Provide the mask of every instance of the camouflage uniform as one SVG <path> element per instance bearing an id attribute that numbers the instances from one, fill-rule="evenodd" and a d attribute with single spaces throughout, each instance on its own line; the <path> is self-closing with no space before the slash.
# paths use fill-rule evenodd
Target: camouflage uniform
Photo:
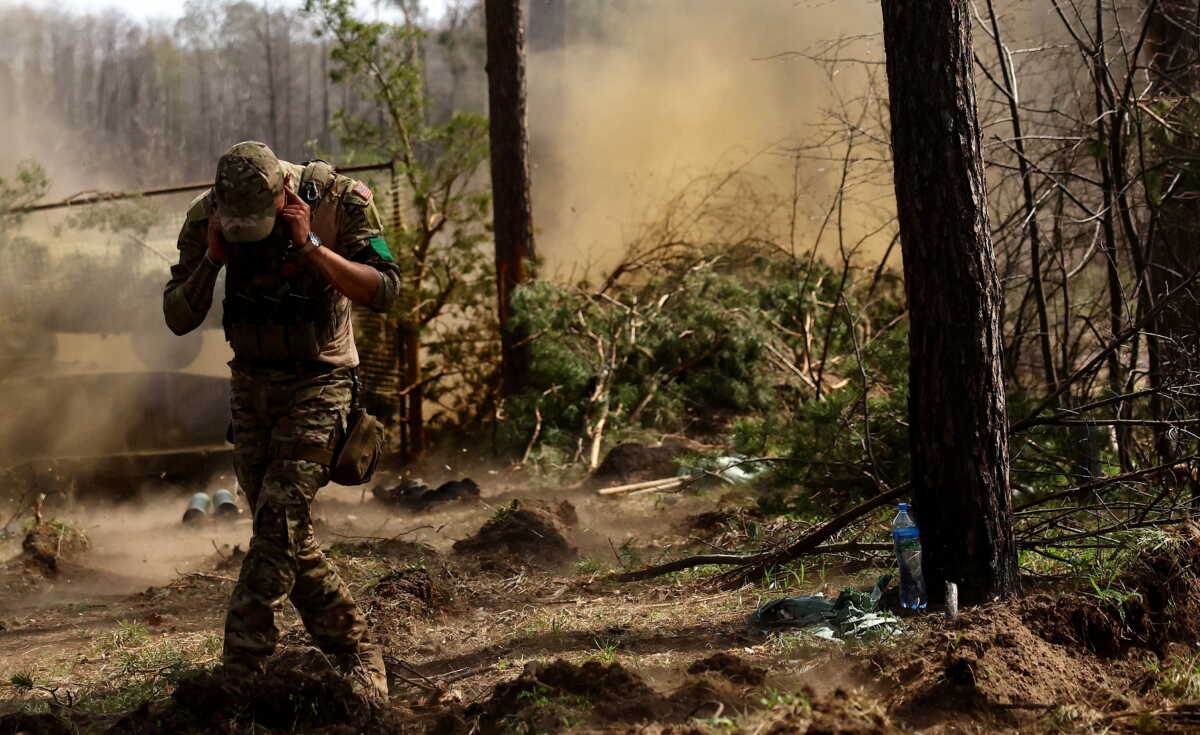
<path id="1" fill-rule="evenodd" d="M 236 472 L 254 514 L 252 537 L 231 602 L 225 626 L 224 663 L 230 671 L 258 671 L 277 645 L 278 632 L 273 615 L 289 597 L 321 650 L 343 660 L 369 656 L 381 670 L 381 657 L 368 640 L 365 622 L 346 587 L 315 543 L 309 507 L 319 489 L 329 481 L 329 468 L 296 450 L 330 448 L 344 429 L 354 387 L 353 369 L 359 362 L 349 322 L 349 301 L 330 287 L 315 269 L 290 252 L 289 235 L 277 225 L 263 241 L 233 246 L 225 292 L 225 329 L 232 346 L 232 409 Z M 375 267 L 382 277 L 371 309 L 385 312 L 395 302 L 400 275 L 382 238 L 382 228 L 368 188 L 348 178 L 279 161 L 291 187 L 312 199 L 313 229 L 329 247 L 350 260 Z M 179 237 L 180 258 L 164 293 L 164 313 L 171 329 L 180 334 L 201 325 L 210 307 L 218 267 L 207 258 L 207 226 L 215 192 L 209 191 L 193 202 Z M 309 298 L 298 298 L 309 312 L 316 303 L 318 344 L 304 348 L 294 325 L 255 318 L 254 311 L 278 302 L 290 283 L 302 283 Z M 235 298 L 251 299 L 250 308 L 230 303 Z M 308 350 L 295 356 L 279 350 L 286 349 Z M 221 204 L 222 229 L 227 209 Z"/>

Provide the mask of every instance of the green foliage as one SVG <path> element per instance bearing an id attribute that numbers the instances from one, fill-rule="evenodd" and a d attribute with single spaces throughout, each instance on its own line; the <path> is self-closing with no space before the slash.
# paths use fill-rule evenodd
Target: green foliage
<path id="1" fill-rule="evenodd" d="M 144 238 L 157 223 L 161 222 L 162 214 L 159 209 L 140 197 L 121 201 L 96 203 L 74 211 L 67 217 L 67 228 L 83 231 L 90 230 L 115 234 L 123 234 L 137 239 Z M 140 247 L 146 247 L 143 242 Z"/>
<path id="2" fill-rule="evenodd" d="M 907 395 L 908 369 L 907 327 L 897 321 L 903 312 L 902 300 L 894 282 L 873 299 L 864 299 L 859 284 L 847 283 L 837 289 L 827 285 L 837 280 L 831 270 L 817 262 L 808 276 L 797 275 L 800 285 L 779 272 L 762 310 L 778 328 L 780 348 L 810 379 L 790 389 L 772 412 L 739 420 L 734 427 L 734 450 L 749 456 L 786 456 L 793 461 L 772 465 L 772 470 L 780 484 L 832 487 L 858 493 L 874 492 L 876 485 L 862 470 L 871 468 L 886 481 L 894 482 L 908 474 Z M 803 498 L 781 500 L 773 510 L 791 515 L 812 511 Z M 801 291 L 804 281 L 818 285 L 806 295 Z"/>
<path id="3" fill-rule="evenodd" d="M 33 677 L 27 673 L 19 673 L 11 676 L 9 682 L 11 686 L 21 691 L 31 691 L 35 686 Z"/>
<path id="4" fill-rule="evenodd" d="M 866 490 L 876 487 L 861 470 L 872 458 L 884 479 L 893 480 L 907 473 L 906 389 L 907 348 L 898 283 L 885 277 L 871 289 L 816 259 L 803 263 L 767 246 L 677 248 L 675 256 L 642 268 L 623 263 L 615 273 L 637 274 L 637 278 L 611 279 L 597 292 L 584 283 L 571 288 L 544 281 L 518 289 L 513 306 L 525 331 L 533 336 L 530 390 L 506 402 L 507 419 L 498 429 L 499 448 L 513 455 L 524 450 L 539 425 L 534 461 L 562 463 L 573 457 L 594 466 L 599 442 L 611 444 L 647 431 L 676 431 L 699 422 L 720 431 L 722 417 L 739 417 L 733 425 L 734 449 L 744 455 L 789 457 L 795 461 L 771 465 L 776 480 L 789 483 L 828 484 Z"/>
<path id="5" fill-rule="evenodd" d="M 0 243 L 7 245 L 11 232 L 23 222 L 24 216 L 10 210 L 32 204 L 43 198 L 49 188 L 49 179 L 43 167 L 35 162 L 27 161 L 18 164 L 15 175 L 11 177 L 0 177 Z"/>
<path id="6" fill-rule="evenodd" d="M 1200 653 L 1192 652 L 1185 654 L 1176 654 L 1161 661 L 1152 658 L 1147 661 L 1147 668 L 1158 688 L 1165 696 L 1175 699 L 1193 702 L 1200 699 Z"/>
<path id="7" fill-rule="evenodd" d="M 505 404 L 510 418 L 500 431 L 501 448 L 516 453 L 528 442 L 535 406 L 541 415 L 541 446 L 570 451 L 585 439 L 594 439 L 601 428 L 611 437 L 642 427 L 673 430 L 682 427 L 691 415 L 701 410 L 752 411 L 767 407 L 772 397 L 763 369 L 764 325 L 755 319 L 755 285 L 732 276 L 728 262 L 714 255 L 686 268 L 681 267 L 621 291 L 594 293 L 583 287 L 564 287 L 544 280 L 518 289 L 514 296 L 514 310 L 522 327 L 533 336 L 530 390 Z"/>
<path id="8" fill-rule="evenodd" d="M 595 660 L 606 664 L 614 662 L 616 658 L 616 651 L 621 645 L 620 639 L 607 636 L 596 636 L 593 641 L 596 651 L 586 657 L 586 660 Z"/>
<path id="9" fill-rule="evenodd" d="M 149 327 L 161 330 L 162 255 L 156 253 L 152 261 L 146 257 L 152 251 L 142 238 L 161 217 L 161 212 L 139 200 L 92 205 L 74 210 L 63 225 L 53 228 L 49 237 L 61 242 L 65 232 L 97 232 L 111 236 L 110 246 L 101 252 L 77 252 L 67 257 L 51 257 L 51 248 L 20 230 L 26 218 L 9 210 L 43 199 L 51 183 L 44 169 L 38 163 L 22 162 L 12 176 L 0 177 L 0 296 L 0 327 L 24 358 L 53 352 L 53 331 L 111 333 Z"/>
<path id="10" fill-rule="evenodd" d="M 757 699 L 757 703 L 763 708 L 773 710 L 786 710 L 795 711 L 803 715 L 811 713 L 811 700 L 804 691 L 783 691 L 771 689 Z"/>
<path id="11" fill-rule="evenodd" d="M 1085 583 L 1093 597 L 1102 602 L 1123 603 L 1131 593 L 1124 591 L 1122 580 L 1138 573 L 1138 565 L 1147 554 L 1152 555 L 1172 545 L 1181 543 L 1180 539 L 1167 530 L 1153 527 L 1126 531 L 1114 531 L 1107 535 L 1114 543 L 1114 549 L 1099 545 L 1094 548 L 1084 548 L 1068 545 L 1061 547 L 1051 546 L 1043 549 L 1044 555 L 1029 550 L 1021 551 L 1019 558 L 1020 565 L 1027 574 L 1074 577 Z M 1017 525 L 1017 533 L 1021 534 L 1021 526 Z"/>
<path id="12" fill-rule="evenodd" d="M 146 642 L 150 631 L 145 624 L 137 621 L 124 620 L 117 622 L 117 627 L 97 644 L 98 651 L 110 651 L 120 649 L 127 649 L 139 647 Z"/>
<path id="13" fill-rule="evenodd" d="M 589 557 L 583 557 L 576 561 L 575 566 L 576 572 L 580 574 L 589 575 L 603 571 L 606 567 L 604 563 L 596 559 Z"/>
<path id="14" fill-rule="evenodd" d="M 350 85 L 368 104 L 367 109 L 382 111 L 382 116 L 358 116 L 343 108 L 335 118 L 347 153 L 342 159 L 387 157 L 394 161 L 401 189 L 394 213 L 400 219 L 389 227 L 388 238 L 404 279 L 402 299 L 391 317 L 408 343 L 418 339 L 427 361 L 421 368 L 423 398 L 443 406 L 442 418 L 469 420 L 487 413 L 494 375 L 498 329 L 494 314 L 494 268 L 489 247 L 490 194 L 478 186 L 478 173 L 488 154 L 487 122 L 477 115 L 455 112 L 442 122 L 431 123 L 421 61 L 424 31 L 412 23 L 367 22 L 355 17 L 351 0 L 306 0 L 305 10 L 318 18 L 321 32 L 333 38 L 331 79 Z"/>
<path id="15" fill-rule="evenodd" d="M 539 685 L 530 690 L 522 691 L 517 698 L 523 704 L 520 713 L 506 720 L 505 731 L 517 735 L 526 735 L 560 729 L 568 729 L 584 720 L 592 705 L 590 699 L 584 695 L 568 694 L 552 695 L 550 688 Z"/>
<path id="16" fill-rule="evenodd" d="M 1192 198 L 1200 189 L 1200 164 L 1195 155 L 1196 140 L 1200 135 L 1200 99 L 1192 97 L 1161 98 L 1150 101 L 1145 108 L 1144 125 L 1135 128 L 1141 133 L 1141 139 L 1129 141 L 1137 145 L 1148 160 L 1162 162 L 1158 165 L 1142 166 L 1139 172 L 1148 203 L 1155 207 L 1163 205 L 1169 196 L 1176 200 Z"/>
<path id="17" fill-rule="evenodd" d="M 0 177 L 0 286 L 0 294 L 0 328 L 4 333 L 17 332 L 23 335 L 29 324 L 39 322 L 44 311 L 37 287 L 49 265 L 49 250 L 43 245 L 35 242 L 18 231 L 25 217 L 9 210 L 30 204 L 42 198 L 49 188 L 49 180 L 43 168 L 34 162 L 20 163 L 13 177 Z"/>

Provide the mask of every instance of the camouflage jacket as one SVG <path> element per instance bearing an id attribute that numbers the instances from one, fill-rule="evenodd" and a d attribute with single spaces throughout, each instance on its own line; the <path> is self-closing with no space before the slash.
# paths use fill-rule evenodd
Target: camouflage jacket
<path id="1" fill-rule="evenodd" d="M 232 245 L 226 286 L 224 327 L 237 361 L 249 364 L 261 361 L 296 359 L 313 360 L 350 368 L 359 362 L 350 321 L 349 299 L 339 293 L 310 265 L 289 252 L 287 234 L 279 225 L 266 241 L 253 244 L 253 251 L 238 252 L 239 245 Z M 367 186 L 334 172 L 326 164 L 313 164 L 305 178 L 305 167 L 281 161 L 295 191 L 312 181 L 316 184 L 317 197 L 311 202 L 313 230 L 325 245 L 349 260 L 373 266 L 382 277 L 370 308 L 384 313 L 394 306 L 400 289 L 400 272 L 382 236 L 382 224 Z M 210 190 L 192 202 L 178 239 L 179 259 L 165 288 L 163 308 L 167 324 L 178 335 L 200 327 L 211 307 L 215 283 L 219 270 L 206 256 L 208 220 L 212 206 Z M 269 314 L 246 325 L 255 310 L 237 306 L 257 289 L 265 296 L 277 295 L 281 286 L 318 303 L 317 314 L 310 321 L 308 339 L 312 347 L 295 354 L 274 345 L 299 344 L 294 326 L 272 324 Z M 268 345 L 263 351 L 255 345 Z"/>

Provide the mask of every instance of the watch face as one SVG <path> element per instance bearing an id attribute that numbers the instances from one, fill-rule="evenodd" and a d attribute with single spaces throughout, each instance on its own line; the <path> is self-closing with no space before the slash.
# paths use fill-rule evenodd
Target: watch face
<path id="1" fill-rule="evenodd" d="M 310 232 L 308 238 L 308 244 L 312 247 L 321 247 L 322 243 L 321 239 L 314 233 Z"/>

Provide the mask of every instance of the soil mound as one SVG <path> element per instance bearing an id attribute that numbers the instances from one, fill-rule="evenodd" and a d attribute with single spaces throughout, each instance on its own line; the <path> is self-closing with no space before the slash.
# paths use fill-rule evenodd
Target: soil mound
<path id="1" fill-rule="evenodd" d="M 1194 641 L 1200 638 L 1200 527 L 1189 521 L 1173 533 L 1139 549 L 1125 571 L 1102 592 L 1092 595 L 1071 595 L 1053 599 L 1045 595 L 1023 600 L 1022 615 L 1035 631 L 1052 643 L 1080 646 L 1101 656 L 1119 657 L 1132 647 L 1146 648 L 1162 655 L 1172 641 Z"/>
<path id="2" fill-rule="evenodd" d="M 567 526 L 576 523 L 575 507 L 565 500 L 556 507 L 543 502 L 514 500 L 511 504 L 501 507 L 479 530 L 474 536 L 456 542 L 453 546 L 454 552 L 461 555 L 491 556 L 498 554 L 512 556 L 527 564 L 535 566 L 556 566 L 575 560 L 578 551 L 567 541 Z"/>
<path id="3" fill-rule="evenodd" d="M 816 700 L 811 691 L 806 689 L 803 693 L 811 703 L 810 707 L 786 714 L 762 731 L 767 735 L 793 735 L 804 733 L 811 735 L 901 735 L 912 731 L 895 725 L 877 699 L 862 694 L 836 690 L 826 699 Z"/>
<path id="4" fill-rule="evenodd" d="M 1091 703 L 1099 708 L 1122 700 L 1121 684 L 1110 679 L 1110 668 L 1084 651 L 1074 651 L 1046 640 L 1027 625 L 1014 605 L 994 604 L 966 611 L 954 624 L 931 632 L 913 646 L 883 652 L 869 658 L 866 675 L 881 671 L 885 689 L 893 693 L 889 709 L 913 728 L 931 726 L 930 713 L 958 710 L 1011 723 L 1021 713 L 1036 713 L 1061 702 Z"/>
<path id="5" fill-rule="evenodd" d="M 1009 725 L 1065 702 L 1086 704 L 1098 710 L 1127 708 L 1146 672 L 1140 656 L 1130 649 L 1143 649 L 1165 655 L 1173 641 L 1193 642 L 1200 636 L 1200 526 L 1188 522 L 1174 533 L 1134 550 L 1124 572 L 1106 588 L 1087 595 L 1036 595 L 1013 603 L 988 605 L 965 612 L 955 624 L 930 633 L 913 647 L 869 657 L 867 673 L 882 671 L 885 687 L 892 692 L 891 711 L 915 728 L 932 725 L 930 712 L 956 709 Z"/>
<path id="6" fill-rule="evenodd" d="M 348 680 L 330 667 L 325 657 L 314 649 L 286 649 L 268 663 L 266 673 L 233 685 L 217 671 L 201 671 L 180 680 L 170 700 L 162 703 L 146 705 L 123 718 L 111 728 L 110 733 L 179 732 L 197 731 L 222 732 L 234 730 L 238 724 L 295 732 L 383 732 L 388 730 L 381 718 L 399 714 L 370 705 L 352 691 Z"/>
<path id="7" fill-rule="evenodd" d="M 695 675 L 702 674 L 706 672 L 714 672 L 733 682 L 757 686 L 763 683 L 766 673 L 765 669 L 752 666 L 739 657 L 725 652 L 721 652 L 707 658 L 695 662 L 688 668 L 687 673 Z"/>
<path id="8" fill-rule="evenodd" d="M 613 448 L 593 473 L 593 479 L 606 482 L 628 483 L 670 477 L 676 474 L 678 468 L 675 458 L 679 453 L 679 448 L 671 446 L 649 446 L 633 443 L 623 443 Z"/>
<path id="9" fill-rule="evenodd" d="M 476 721 L 479 733 L 528 732 L 554 732 L 588 717 L 604 723 L 672 720 L 675 706 L 652 689 L 636 674 L 628 671 L 615 662 L 607 665 L 589 660 L 580 667 L 560 659 L 548 664 L 533 662 L 527 664 L 518 679 L 497 685 L 490 699 L 466 709 L 466 721 Z"/>
<path id="10" fill-rule="evenodd" d="M 460 734 L 472 731 L 487 735 L 516 732 L 555 732 L 568 729 L 584 731 L 634 731 L 628 726 L 651 722 L 663 725 L 687 723 L 691 718 L 716 717 L 745 705 L 744 696 L 729 685 L 711 678 L 691 678 L 669 697 L 650 688 L 640 676 L 617 663 L 590 661 L 578 666 L 560 659 L 550 663 L 530 662 L 517 678 L 495 686 L 492 696 L 457 713 L 443 717 L 434 731 L 445 735 Z M 888 734 L 904 732 L 894 727 L 878 700 L 856 698 L 839 691 L 833 697 L 805 708 L 803 713 L 771 723 L 774 733 L 881 733 Z"/>
<path id="11" fill-rule="evenodd" d="M 27 565 L 36 567 L 50 574 L 56 573 L 60 559 L 79 552 L 87 548 L 87 540 L 83 533 L 65 524 L 52 522 L 43 522 L 35 525 L 25 537 L 22 544 L 23 558 Z"/>
<path id="12" fill-rule="evenodd" d="M 427 615 L 444 607 L 451 602 L 452 597 L 449 591 L 442 588 L 428 568 L 421 566 L 411 566 L 385 575 L 372 587 L 370 605 L 393 612 Z"/>
<path id="13" fill-rule="evenodd" d="M 371 539 L 339 541 L 330 545 L 330 550 L 337 554 L 357 558 L 384 558 L 407 563 L 423 563 L 438 557 L 438 552 L 432 547 L 423 543 L 406 541 L 399 538 Z"/>
<path id="14" fill-rule="evenodd" d="M 77 729 L 68 721 L 56 715 L 48 713 L 33 714 L 27 713 L 15 713 L 0 717 L 0 735 L 75 735 Z"/>

